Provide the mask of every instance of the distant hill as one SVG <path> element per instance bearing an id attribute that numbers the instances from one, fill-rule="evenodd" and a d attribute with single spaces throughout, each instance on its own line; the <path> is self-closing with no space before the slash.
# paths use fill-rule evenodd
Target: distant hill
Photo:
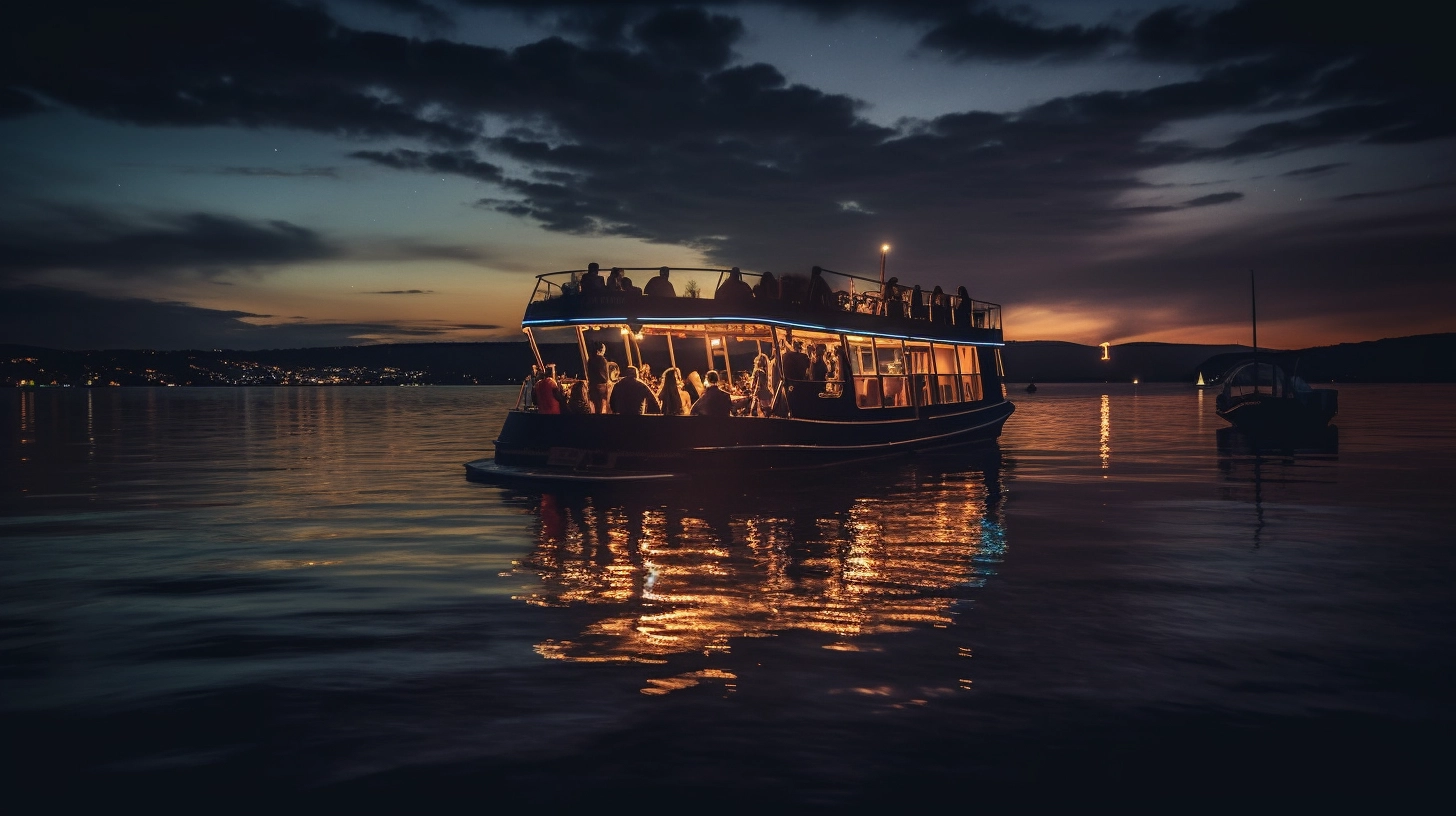
<path id="1" fill-rule="evenodd" d="M 1002 352 L 1008 379 L 1014 382 L 1128 382 L 1135 379 L 1145 382 L 1195 382 L 1201 372 L 1207 382 L 1215 380 L 1235 362 L 1248 357 L 1253 351 L 1248 346 L 1150 343 L 1133 343 L 1111 346 L 1108 360 L 1101 360 L 1101 347 L 1053 341 L 1010 341 Z M 1405 337 L 1294 350 L 1261 350 L 1261 354 L 1277 360 L 1311 382 L 1456 382 L 1456 332 Z"/>
<path id="2" fill-rule="evenodd" d="M 152 385 L 213 386 L 343 384 L 371 385 L 513 384 L 521 382 L 533 362 L 528 344 L 516 342 L 398 344 L 253 351 L 198 350 L 186 351 L 107 350 L 69 351 L 0 344 L 0 385 Z M 1111 346 L 1108 360 L 1102 360 L 1100 347 L 1053 341 L 1012 341 L 1002 353 L 1008 379 L 1013 382 L 1194 382 L 1200 372 L 1210 381 L 1251 351 L 1246 346 L 1138 343 Z M 1456 334 L 1434 334 L 1288 351 L 1263 351 L 1312 382 L 1456 382 Z M 580 375 L 579 353 L 574 344 L 541 347 L 545 358 L 560 363 L 564 373 Z"/>

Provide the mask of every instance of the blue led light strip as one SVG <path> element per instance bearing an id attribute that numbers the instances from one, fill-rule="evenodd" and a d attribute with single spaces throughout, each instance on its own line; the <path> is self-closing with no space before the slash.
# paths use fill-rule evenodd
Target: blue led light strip
<path id="1" fill-rule="evenodd" d="M 587 325 L 636 322 L 646 325 L 669 323 L 705 324 L 714 323 L 739 323 L 784 326 L 856 336 L 865 336 L 939 343 L 995 347 L 1005 347 L 1005 342 L 974 341 L 917 336 L 844 329 L 777 319 L 766 319 L 762 317 L 747 317 L 716 316 L 710 317 L 652 318 L 603 317 L 572 319 L 546 319 L 522 321 L 522 326 Z"/>

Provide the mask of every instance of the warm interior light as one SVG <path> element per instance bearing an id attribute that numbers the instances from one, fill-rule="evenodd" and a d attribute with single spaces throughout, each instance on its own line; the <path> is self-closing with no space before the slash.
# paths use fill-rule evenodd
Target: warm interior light
<path id="1" fill-rule="evenodd" d="M 629 332 L 628 328 L 624 327 L 620 328 L 620 333 L 625 336 L 629 334 Z"/>
<path id="2" fill-rule="evenodd" d="M 720 346 L 721 342 L 719 338 L 714 338 L 711 340 L 711 344 L 714 348 Z"/>
<path id="3" fill-rule="evenodd" d="M 886 244 L 882 245 L 882 252 L 886 252 L 887 253 L 890 249 L 890 245 Z"/>

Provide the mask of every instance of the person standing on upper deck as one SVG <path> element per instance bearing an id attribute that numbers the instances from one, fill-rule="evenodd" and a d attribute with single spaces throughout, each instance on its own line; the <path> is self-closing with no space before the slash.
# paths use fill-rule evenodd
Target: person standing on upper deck
<path id="1" fill-rule="evenodd" d="M 829 285 L 823 276 L 823 271 L 821 267 L 815 265 L 811 270 L 811 274 L 806 297 L 806 305 L 812 308 L 821 309 L 831 308 L 835 301 L 835 296 Z"/>
<path id="2" fill-rule="evenodd" d="M 676 298 L 675 288 L 669 279 L 669 267 L 663 266 L 656 277 L 650 279 L 645 285 L 644 294 L 649 297 Z"/>
<path id="3" fill-rule="evenodd" d="M 582 278 L 580 291 L 582 295 L 589 296 L 599 295 L 606 290 L 605 283 L 602 278 L 599 271 L 599 265 L 594 262 L 588 264 L 588 269 L 586 275 Z"/>
<path id="4" fill-rule="evenodd" d="M 595 354 L 589 359 L 587 367 L 588 393 L 589 400 L 595 412 L 599 414 L 606 413 L 609 389 L 609 369 L 606 357 L 606 343 L 598 343 Z"/>

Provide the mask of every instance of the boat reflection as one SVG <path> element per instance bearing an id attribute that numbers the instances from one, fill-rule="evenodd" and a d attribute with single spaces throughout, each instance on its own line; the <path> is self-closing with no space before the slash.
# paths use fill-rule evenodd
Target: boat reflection
<path id="1" fill-rule="evenodd" d="M 857 650 L 856 637 L 952 624 L 957 606 L 994 573 L 1008 546 L 1003 521 L 1005 468 L 999 448 L 879 467 L 857 478 L 836 471 L 771 481 L 737 473 L 710 484 L 680 485 L 665 493 L 656 485 L 640 494 L 551 492 L 521 495 L 540 514 L 537 541 L 529 558 L 517 569 L 538 579 L 540 590 L 522 598 L 533 605 L 598 609 L 600 614 L 576 637 L 537 644 L 541 656 L 560 660 L 661 662 L 673 654 L 729 652 L 737 638 L 765 637 L 791 630 L 823 633 L 828 649 Z"/>

